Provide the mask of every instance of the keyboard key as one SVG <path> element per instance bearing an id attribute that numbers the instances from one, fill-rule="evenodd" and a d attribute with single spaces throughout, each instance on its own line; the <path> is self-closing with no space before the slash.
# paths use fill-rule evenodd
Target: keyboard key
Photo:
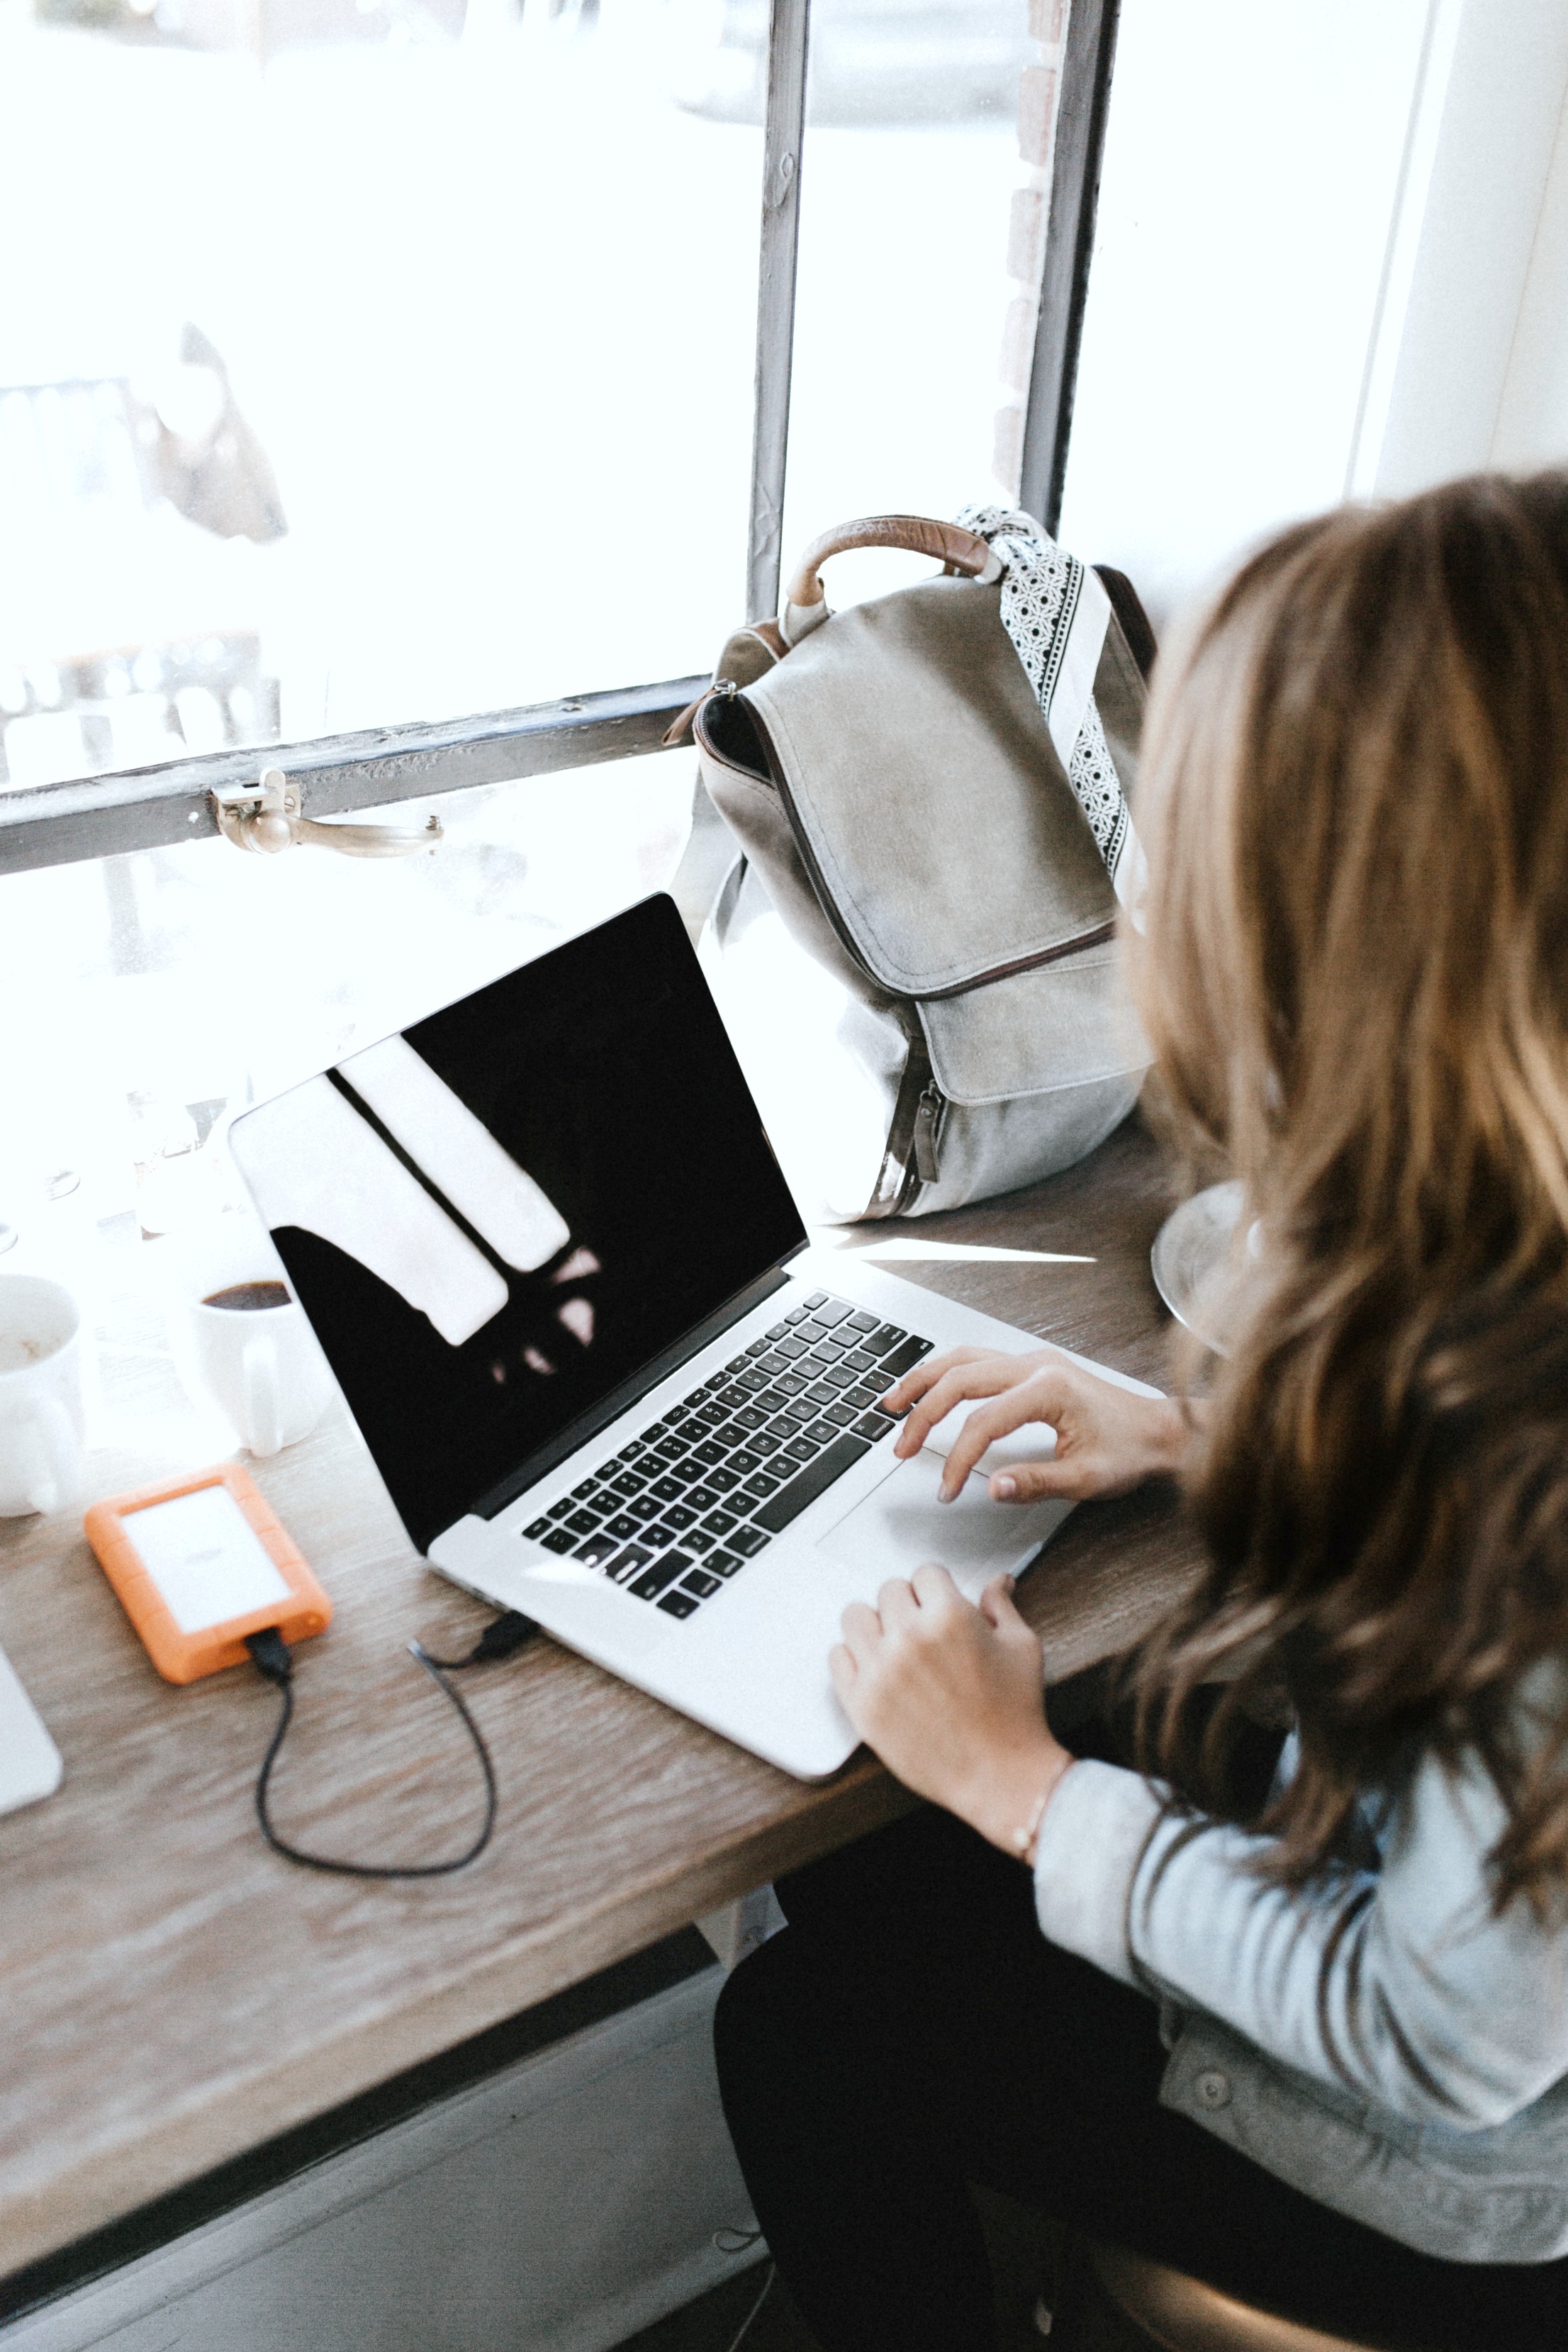
<path id="1" fill-rule="evenodd" d="M 661 1419 L 647 1426 L 641 1433 L 645 1443 L 653 1444 L 669 1433 L 669 1425 Z"/>
<path id="2" fill-rule="evenodd" d="M 688 1440 L 669 1438 L 665 1440 L 653 1449 L 651 1459 L 652 1464 L 664 1467 L 668 1467 L 679 1462 L 688 1454 L 690 1449 Z"/>
<path id="3" fill-rule="evenodd" d="M 879 1318 L 862 1310 L 851 1314 L 847 1318 L 847 1328 L 858 1333 L 869 1333 L 877 1328 Z"/>
<path id="4" fill-rule="evenodd" d="M 744 1563 L 741 1555 L 726 1549 L 718 1549 L 706 1556 L 704 1561 L 704 1570 L 721 1578 L 728 1578 L 736 1573 Z"/>
<path id="5" fill-rule="evenodd" d="M 679 1530 L 689 1528 L 695 1520 L 696 1513 L 684 1504 L 669 1506 L 662 1515 L 663 1524 L 673 1527 Z"/>
<path id="6" fill-rule="evenodd" d="M 623 1584 L 649 1564 L 653 1555 L 641 1541 L 626 1548 L 605 1564 L 605 1573 L 610 1580 Z"/>
<path id="7" fill-rule="evenodd" d="M 606 1533 L 598 1533 L 577 1546 L 574 1556 L 591 1566 L 603 1566 L 619 1549 L 617 1541 Z"/>
<path id="8" fill-rule="evenodd" d="M 677 1590 L 662 1595 L 657 1605 L 662 1611 L 679 1619 L 688 1618 L 694 1612 L 699 1604 L 698 1597 L 683 1590 Z"/>
<path id="9" fill-rule="evenodd" d="M 779 1339 L 774 1353 L 787 1360 L 792 1360 L 807 1353 L 805 1343 L 796 1336 L 791 1335 Z"/>
<path id="10" fill-rule="evenodd" d="M 780 1437 L 773 1433 L 773 1425 L 770 1424 L 767 1431 L 753 1433 L 749 1441 L 749 1448 L 752 1453 L 767 1457 L 778 1450 L 781 1441 Z"/>
<path id="11" fill-rule="evenodd" d="M 864 1381 L 845 1393 L 845 1402 L 863 1410 L 876 1403 L 888 1393 L 891 1383 L 879 1380 Z"/>
<path id="12" fill-rule="evenodd" d="M 727 1372 L 732 1376 L 747 1368 L 747 1354 L 743 1351 L 728 1362 L 724 1368 Z"/>
<path id="13" fill-rule="evenodd" d="M 629 1540 L 637 1534 L 639 1523 L 637 1519 L 623 1514 L 610 1520 L 605 1531 L 622 1541 Z"/>
<path id="14" fill-rule="evenodd" d="M 756 1525 L 770 1534 L 779 1533 L 869 1450 L 866 1442 L 847 1433 L 837 1435 L 816 1461 L 805 1467 L 772 1497 L 759 1507 L 754 1515 Z M 752 1530 L 742 1530 L 731 1539 L 734 1548 L 744 1549 L 744 1536 Z"/>
<path id="15" fill-rule="evenodd" d="M 679 1500 L 685 1490 L 686 1482 L 679 1477 L 668 1474 L 656 1480 L 648 1492 L 661 1502 L 670 1502 Z"/>
<path id="16" fill-rule="evenodd" d="M 781 1469 L 784 1468 L 786 1462 L 792 1458 L 795 1463 L 805 1463 L 814 1460 L 821 1450 L 816 1442 L 805 1436 L 797 1434 L 796 1438 L 786 1446 L 781 1458 Z M 793 1475 L 794 1472 L 792 1467 L 787 1474 Z"/>
<path id="17" fill-rule="evenodd" d="M 680 1540 L 680 1531 L 665 1520 L 641 1529 L 638 1539 L 652 1550 L 662 1550 L 671 1544 Z"/>
<path id="18" fill-rule="evenodd" d="M 754 1366 L 748 1366 L 746 1370 L 736 1376 L 734 1386 L 747 1394 L 753 1396 L 760 1391 L 765 1389 L 768 1376 L 760 1369 Z"/>
<path id="19" fill-rule="evenodd" d="M 726 1447 L 710 1438 L 694 1449 L 692 1457 L 697 1463 L 706 1465 L 716 1465 L 725 1458 Z"/>
<path id="20" fill-rule="evenodd" d="M 758 1360 L 757 1370 L 773 1381 L 788 1370 L 791 1359 L 771 1349 L 768 1353 Z"/>
<path id="21" fill-rule="evenodd" d="M 795 1371 L 781 1374 L 773 1385 L 779 1397 L 787 1398 L 801 1393 L 809 1383 L 810 1374 Z"/>
<path id="22" fill-rule="evenodd" d="M 578 1538 L 561 1526 L 554 1526 L 540 1539 L 544 1547 L 554 1553 L 564 1555 L 571 1552 L 575 1547 Z"/>
<path id="23" fill-rule="evenodd" d="M 761 1359 L 770 1351 L 771 1340 L 765 1336 L 751 1342 L 744 1351 L 746 1358 L 753 1360 Z"/>
<path id="24" fill-rule="evenodd" d="M 684 1549 L 688 1551 L 701 1554 L 711 1549 L 716 1538 L 700 1528 L 687 1530 L 682 1539 Z"/>
<path id="25" fill-rule="evenodd" d="M 809 1308 L 804 1306 L 795 1309 L 784 1318 L 786 1326 L 798 1328 L 807 1319 L 810 1312 Z"/>
<path id="26" fill-rule="evenodd" d="M 638 1456 L 647 1451 L 644 1441 L 639 1439 L 633 1441 L 624 1447 L 615 1459 L 623 1466 L 630 1466 Z"/>
<path id="27" fill-rule="evenodd" d="M 929 1340 L 911 1335 L 886 1359 L 882 1366 L 883 1375 L 891 1382 L 913 1368 L 931 1349 L 933 1343 Z"/>
<path id="28" fill-rule="evenodd" d="M 900 1327 L 884 1323 L 865 1338 L 863 1344 L 865 1350 L 879 1358 L 885 1357 L 897 1346 L 908 1338 L 909 1334 Z"/>
<path id="29" fill-rule="evenodd" d="M 819 1303 L 816 1301 L 810 1302 L 813 1307 L 815 1319 L 820 1323 L 836 1326 L 848 1317 L 850 1310 L 845 1302 L 833 1298 L 826 1298 Z"/>
<path id="30" fill-rule="evenodd" d="M 644 1568 L 628 1588 L 636 1598 L 654 1601 L 689 1570 L 692 1563 L 682 1552 L 673 1552 Z"/>
<path id="31" fill-rule="evenodd" d="M 688 1491 L 684 1499 L 699 1514 L 708 1511 L 717 1506 L 721 1499 L 719 1492 L 705 1484 Z"/>
<path id="32" fill-rule="evenodd" d="M 580 1538 L 593 1534 L 601 1524 L 600 1514 L 580 1509 L 572 1512 L 563 1524 L 574 1535 Z"/>
<path id="33" fill-rule="evenodd" d="M 704 1530 L 715 1538 L 727 1538 L 737 1524 L 736 1516 L 731 1512 L 721 1509 L 715 1509 L 709 1512 L 701 1524 Z"/>
<path id="34" fill-rule="evenodd" d="M 537 1519 L 522 1531 L 526 1538 L 534 1541 L 542 1541 L 552 1527 L 552 1522 L 547 1516 Z"/>
<path id="35" fill-rule="evenodd" d="M 665 1416 L 666 1423 L 672 1428 L 676 1427 L 689 1415 L 692 1409 L 689 1403 L 684 1402 L 668 1409 Z"/>
<path id="36" fill-rule="evenodd" d="M 651 1493 L 636 1498 L 627 1507 L 628 1515 L 636 1521 L 644 1522 L 649 1521 L 660 1516 L 660 1505 Z"/>
<path id="37" fill-rule="evenodd" d="M 858 1375 L 846 1364 L 837 1364 L 827 1368 L 824 1374 L 825 1381 L 841 1391 L 845 1390 L 856 1384 Z"/>
<path id="38" fill-rule="evenodd" d="M 776 1342 L 788 1331 L 788 1321 L 783 1320 L 770 1328 L 765 1336 L 769 1341 Z"/>
<path id="39" fill-rule="evenodd" d="M 827 1302 L 828 1294 L 818 1291 L 810 1295 L 804 1303 L 806 1310 L 815 1310 Z"/>
<path id="40" fill-rule="evenodd" d="M 746 1453 L 739 1453 L 731 1457 L 731 1466 L 710 1470 L 703 1483 L 720 1496 L 730 1493 L 739 1483 L 740 1475 L 738 1465 L 744 1464 L 754 1464 L 758 1458 Z"/>
<path id="41" fill-rule="evenodd" d="M 647 1484 L 647 1478 L 632 1471 L 625 1471 L 611 1482 L 612 1491 L 625 1497 L 629 1497 L 643 1491 Z"/>
<path id="42" fill-rule="evenodd" d="M 742 1449 L 731 1456 L 727 1466 L 726 1475 L 742 1477 L 763 1466 L 760 1454 Z"/>
<path id="43" fill-rule="evenodd" d="M 743 1408 L 749 1402 L 749 1390 L 732 1381 L 719 1393 L 717 1402 L 734 1411 Z"/>
<path id="44" fill-rule="evenodd" d="M 552 1520 L 559 1520 L 569 1515 L 575 1507 L 570 1496 L 565 1496 L 551 1507 L 546 1516 Z"/>
<path id="45" fill-rule="evenodd" d="M 731 1548 L 748 1559 L 754 1557 L 763 1549 L 770 1539 L 770 1536 L 756 1525 L 741 1528 L 731 1539 Z"/>
<path id="46" fill-rule="evenodd" d="M 818 1381 L 805 1391 L 805 1401 L 814 1405 L 818 1406 L 837 1402 L 839 1391 L 828 1382 Z"/>
<path id="47" fill-rule="evenodd" d="M 778 1477 L 763 1470 L 747 1479 L 742 1492 L 758 1500 L 763 1500 L 778 1490 L 782 1482 Z"/>
<path id="48" fill-rule="evenodd" d="M 816 1407 L 807 1398 L 792 1399 L 784 1409 L 784 1417 L 797 1424 L 816 1418 Z"/>
<path id="49" fill-rule="evenodd" d="M 734 1414 L 735 1423 L 739 1424 L 742 1434 L 740 1442 L 743 1442 L 744 1435 L 753 1430 L 763 1426 L 768 1417 L 768 1412 L 758 1410 L 754 1404 L 750 1404 Z"/>
<path id="50" fill-rule="evenodd" d="M 693 1594 L 699 1599 L 705 1599 L 721 1589 L 721 1580 L 703 1569 L 693 1569 L 682 1580 L 681 1591 Z"/>
<path id="51" fill-rule="evenodd" d="M 837 1426 L 825 1417 L 813 1423 L 802 1433 L 805 1437 L 821 1445 L 832 1443 L 838 1433 Z"/>
<path id="52" fill-rule="evenodd" d="M 843 1402 L 825 1409 L 823 1419 L 838 1428 L 850 1426 L 857 1418 L 857 1408 Z"/>
<path id="53" fill-rule="evenodd" d="M 874 1443 L 898 1426 L 893 1419 L 872 1411 L 862 1416 L 854 1425 L 856 1435 Z"/>
<path id="54" fill-rule="evenodd" d="M 844 1358 L 844 1364 L 860 1378 L 871 1376 L 879 1370 L 877 1360 L 863 1349 L 856 1349 Z"/>
<path id="55" fill-rule="evenodd" d="M 592 1477 L 572 1490 L 572 1498 L 580 1501 L 585 1500 L 594 1493 L 595 1481 Z"/>

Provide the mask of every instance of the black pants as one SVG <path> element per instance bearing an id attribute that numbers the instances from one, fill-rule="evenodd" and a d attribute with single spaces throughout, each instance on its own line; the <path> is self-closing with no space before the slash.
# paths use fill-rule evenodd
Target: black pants
<path id="1" fill-rule="evenodd" d="M 1426 2258 L 1305 2198 L 1156 2099 L 1165 2059 L 1152 2004 L 1040 1937 L 1027 1873 L 948 1816 L 927 1809 L 779 1885 L 789 1926 L 734 1971 L 720 2001 L 715 2036 L 725 2111 L 758 2216 L 790 2291 L 827 2352 L 994 2352 L 991 2283 L 968 2180 L 1327 2330 L 1447 2352 L 1563 2352 L 1568 2344 L 1568 2259 L 1541 2265 L 1482 2267 Z"/>

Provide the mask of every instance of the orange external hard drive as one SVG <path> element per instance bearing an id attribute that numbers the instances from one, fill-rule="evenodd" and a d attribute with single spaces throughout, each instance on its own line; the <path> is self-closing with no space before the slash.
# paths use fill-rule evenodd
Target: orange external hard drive
<path id="1" fill-rule="evenodd" d="M 246 1637 L 272 1627 L 290 1644 L 324 1630 L 331 1618 L 331 1604 L 290 1538 L 246 1470 L 227 1463 L 193 1475 L 99 1502 L 87 1510 L 84 1525 L 89 1543 L 161 1675 L 181 1685 L 248 1660 Z"/>

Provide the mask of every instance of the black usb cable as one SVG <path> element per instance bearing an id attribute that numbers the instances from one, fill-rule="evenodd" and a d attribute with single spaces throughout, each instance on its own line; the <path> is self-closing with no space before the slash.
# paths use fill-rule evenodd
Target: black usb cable
<path id="1" fill-rule="evenodd" d="M 538 1629 L 535 1621 L 514 1610 L 493 1620 L 469 1654 L 458 1660 L 434 1658 L 417 1641 L 408 1643 L 410 1654 L 448 1698 L 465 1726 L 479 1762 L 486 1791 L 484 1818 L 478 1835 L 467 1850 L 454 1858 L 426 1864 L 374 1865 L 313 1853 L 295 1846 L 275 1831 L 268 1810 L 270 1776 L 293 1717 L 293 1654 L 276 1629 L 266 1629 L 247 1638 L 246 1645 L 262 1676 L 279 1689 L 281 1698 L 279 1716 L 258 1774 L 255 1800 L 260 1832 L 269 1847 L 297 1865 L 333 1874 L 370 1879 L 419 1879 L 451 1874 L 475 1861 L 489 1843 L 496 1817 L 498 1797 L 494 1769 L 487 1744 L 467 1704 L 447 1676 L 465 1668 L 503 1659 L 522 1646 Z"/>

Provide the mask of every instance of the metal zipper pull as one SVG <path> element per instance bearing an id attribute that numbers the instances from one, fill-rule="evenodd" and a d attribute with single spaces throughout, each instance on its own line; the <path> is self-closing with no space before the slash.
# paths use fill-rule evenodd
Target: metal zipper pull
<path id="1" fill-rule="evenodd" d="M 945 1108 L 945 1099 L 934 1083 L 927 1086 L 921 1096 L 914 1118 L 912 1142 L 914 1163 L 921 1181 L 934 1184 L 940 1178 L 939 1140 L 941 1120 Z"/>

